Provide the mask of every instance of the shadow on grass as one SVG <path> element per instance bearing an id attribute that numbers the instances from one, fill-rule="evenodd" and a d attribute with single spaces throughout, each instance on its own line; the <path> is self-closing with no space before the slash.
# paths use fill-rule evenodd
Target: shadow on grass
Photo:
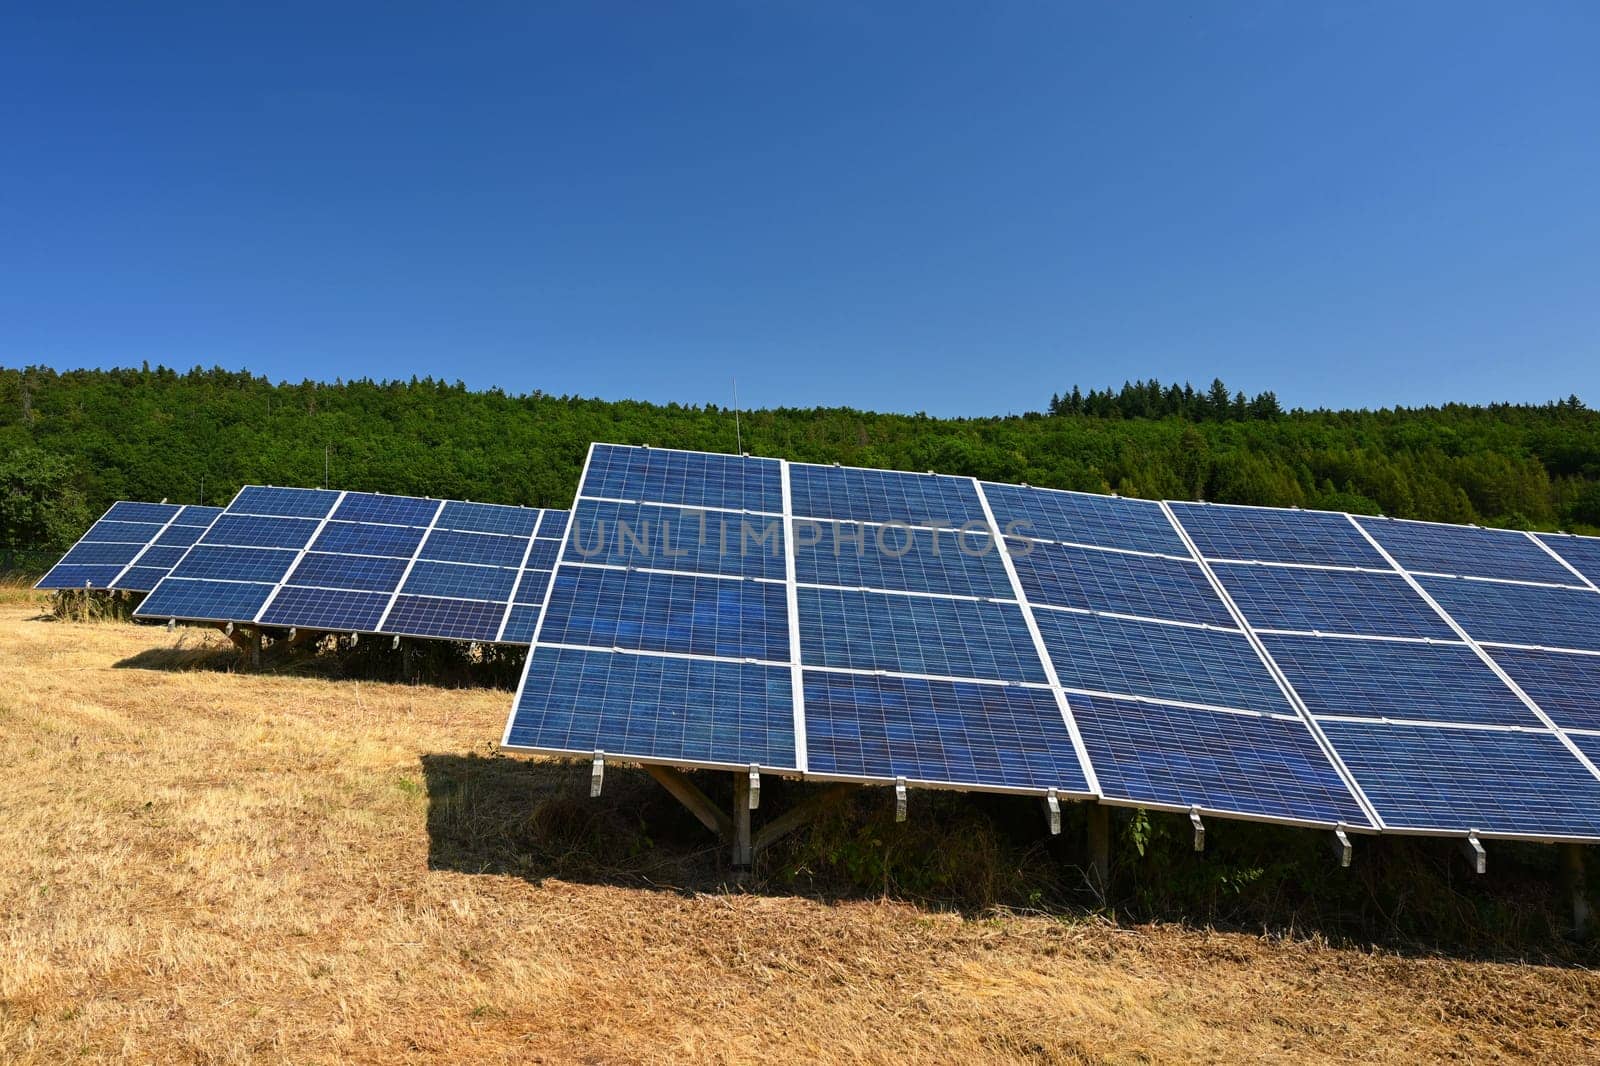
<path id="1" fill-rule="evenodd" d="M 1471 874 L 1452 840 L 1357 837 L 1355 865 L 1343 870 L 1332 855 L 1327 833 L 1215 819 L 1208 821 L 1207 852 L 1196 855 L 1186 817 L 1115 811 L 1112 903 L 1102 907 L 1084 880 L 1086 821 L 1083 804 L 1063 804 L 1063 835 L 1049 836 L 1037 801 L 1023 797 L 913 790 L 908 822 L 895 823 L 891 790 L 867 787 L 760 856 L 745 891 L 835 900 L 891 897 L 935 910 L 978 916 L 1004 911 L 1041 914 L 1072 922 L 1096 916 L 1383 947 L 1405 954 L 1581 966 L 1600 964 L 1595 947 L 1567 939 L 1569 897 L 1560 889 L 1560 851 L 1552 846 L 1491 844 L 1489 874 Z M 607 764 L 602 798 L 589 799 L 589 765 L 477 755 L 427 754 L 420 759 L 428 795 L 429 868 L 520 877 L 536 883 L 548 878 L 683 892 L 715 891 L 734 882 L 729 850 L 639 768 Z M 764 778 L 756 829 L 824 786 Z M 725 810 L 731 800 L 732 774 L 697 771 L 695 782 Z"/>
<path id="2" fill-rule="evenodd" d="M 234 648 L 211 645 L 185 645 L 181 643 L 175 646 L 150 648 L 122 659 L 113 664 L 114 669 L 133 669 L 178 672 L 204 671 L 223 672 L 237 671 L 247 666 L 244 656 Z"/>

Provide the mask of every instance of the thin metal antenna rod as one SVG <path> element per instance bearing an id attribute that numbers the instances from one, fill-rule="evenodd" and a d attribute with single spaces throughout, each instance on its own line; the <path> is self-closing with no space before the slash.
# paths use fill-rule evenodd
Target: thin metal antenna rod
<path id="1" fill-rule="evenodd" d="M 737 381 L 735 377 L 733 380 L 733 403 L 735 410 L 736 432 L 736 454 L 743 455 L 742 442 L 742 432 L 740 424 L 740 412 L 737 394 Z"/>
<path id="2" fill-rule="evenodd" d="M 324 484 L 322 488 L 327 489 L 329 485 L 330 455 L 331 445 L 325 444 Z"/>

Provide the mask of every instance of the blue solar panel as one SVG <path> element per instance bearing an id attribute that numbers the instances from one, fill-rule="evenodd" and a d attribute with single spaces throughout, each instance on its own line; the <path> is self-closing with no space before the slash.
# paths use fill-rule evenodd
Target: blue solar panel
<path id="1" fill-rule="evenodd" d="M 572 532 L 567 541 L 566 557 L 569 561 L 703 573 L 784 579 L 786 573 L 781 518 L 769 515 L 753 515 L 687 510 L 683 508 L 579 499 L 574 506 Z M 558 542 L 545 540 L 537 543 L 559 547 Z"/>
<path id="2" fill-rule="evenodd" d="M 292 585 L 388 593 L 393 592 L 406 568 L 405 560 L 376 557 L 324 554 L 312 552 L 305 555 L 289 576 L 286 583 Z M 312 623 L 307 621 L 300 624 L 310 627 Z"/>
<path id="3" fill-rule="evenodd" d="M 348 554 L 408 559 L 412 557 L 426 532 L 421 528 L 358 524 L 330 520 L 311 546 L 314 551 L 338 554 Z"/>
<path id="4" fill-rule="evenodd" d="M 1600 729 L 1600 656 L 1521 649 L 1489 648 L 1491 656 L 1558 726 L 1564 729 Z"/>
<path id="5" fill-rule="evenodd" d="M 986 517 L 971 478 L 842 467 L 790 464 L 790 478 L 792 514 L 806 518 L 937 526 L 957 528 L 976 522 L 975 528 L 986 528 Z"/>
<path id="6" fill-rule="evenodd" d="M 1385 570 L 1391 569 L 1387 561 L 1373 548 L 1343 514 L 1173 502 L 1170 507 L 1204 558 L 1370 567 Z"/>
<path id="7" fill-rule="evenodd" d="M 1592 583 L 1600 584 L 1600 537 L 1546 534 L 1538 534 L 1541 541 L 1554 550 L 1569 564 L 1578 570 Z"/>
<path id="8" fill-rule="evenodd" d="M 662 504 L 782 513 L 780 462 L 774 460 L 725 455 L 624 447 L 596 444 L 579 494 L 591 497 L 646 501 Z"/>
<path id="9" fill-rule="evenodd" d="M 1234 620 L 1197 563 L 1172 559 L 1052 544 L 1033 544 L 1027 551 L 1013 551 L 1014 566 L 1031 603 L 1233 627 Z"/>
<path id="10" fill-rule="evenodd" d="M 34 587 L 42 589 L 83 588 L 86 580 L 92 588 L 147 591 L 183 553 L 184 546 L 199 538 L 216 508 L 117 501 Z M 182 522 L 197 522 L 201 525 L 178 525 Z"/>
<path id="11" fill-rule="evenodd" d="M 94 524 L 81 540 L 88 542 L 107 542 L 146 543 L 160 530 L 160 526 L 152 523 L 128 522 L 102 519 Z"/>
<path id="12" fill-rule="evenodd" d="M 139 617 L 231 621 L 252 620 L 273 590 L 273 585 L 213 580 L 188 580 L 169 576 L 141 603 L 135 614 Z"/>
<path id="13" fill-rule="evenodd" d="M 402 595 L 397 597 L 381 632 L 387 634 L 456 640 L 489 642 L 496 639 L 506 608 L 505 604 L 471 600 L 445 599 Z"/>
<path id="14" fill-rule="evenodd" d="M 34 587 L 41 589 L 68 589 L 90 587 L 98 589 L 107 589 L 124 568 L 123 564 L 68 564 L 58 563 Z"/>
<path id="15" fill-rule="evenodd" d="M 1363 572 L 1314 570 L 1287 567 L 1217 564 L 1212 568 L 1252 627 L 1336 633 L 1456 639 L 1456 634 L 1414 590 L 1402 575 Z"/>
<path id="16" fill-rule="evenodd" d="M 1521 532 L 1395 520 L 1360 518 L 1356 519 L 1406 570 L 1563 584 L 1577 584 L 1579 579 Z"/>
<path id="17" fill-rule="evenodd" d="M 1010 531 L 1021 536 L 1188 557 L 1190 552 L 1157 502 L 985 482 L 982 488 L 1002 532 Z"/>
<path id="18" fill-rule="evenodd" d="M 1054 696 L 1049 690 L 1028 687 L 805 671 L 804 687 L 809 769 L 817 773 L 891 781 L 897 779 L 1005 788 L 1058 789 L 1067 792 L 1087 793 L 1086 779 Z"/>
<path id="19" fill-rule="evenodd" d="M 1312 714 L 1419 720 L 1468 724 L 1515 725 L 1538 728 L 1542 723 L 1466 644 L 1425 644 L 1310 637 L 1267 635 L 1262 640 Z"/>
<path id="20" fill-rule="evenodd" d="M 281 581 L 295 561 L 296 553 L 288 550 L 217 546 L 203 543 L 192 548 L 172 571 L 173 577 L 272 583 Z"/>
<path id="21" fill-rule="evenodd" d="M 541 632 L 541 642 L 604 648 L 621 648 L 784 661 L 789 659 L 786 591 L 782 584 L 672 574 L 574 567 L 564 567 L 558 571 Z"/>
<path id="22" fill-rule="evenodd" d="M 800 640 L 806 665 L 971 678 L 1043 682 L 1047 677 L 1019 606 L 1012 603 L 957 600 L 834 589 L 799 588 L 798 593 Z"/>
<path id="23" fill-rule="evenodd" d="M 436 523 L 438 528 L 468 532 L 492 533 L 525 538 L 533 535 L 539 519 L 540 510 L 515 506 L 449 501 L 444 506 Z"/>
<path id="24" fill-rule="evenodd" d="M 110 542 L 105 541 L 95 542 L 84 541 L 76 545 L 66 553 L 61 560 L 61 564 L 68 565 L 99 564 L 111 564 L 126 565 L 144 549 L 141 543 Z"/>
<path id="25" fill-rule="evenodd" d="M 120 590 L 147 592 L 153 589 L 170 571 L 167 566 L 155 566 L 147 567 L 134 565 L 115 578 L 115 587 Z"/>
<path id="26" fill-rule="evenodd" d="M 199 505 L 188 505 L 183 507 L 180 513 L 174 520 L 174 524 L 205 527 L 210 525 L 213 521 L 223 513 L 224 509 L 220 507 Z"/>
<path id="27" fill-rule="evenodd" d="M 260 619 L 264 624 L 357 632 L 371 632 L 375 630 L 389 602 L 390 596 L 384 593 L 286 586 L 281 588 Z"/>
<path id="28" fill-rule="evenodd" d="M 185 553 L 186 549 L 182 547 L 172 547 L 150 546 L 136 559 L 136 565 L 149 569 L 160 569 L 165 571 L 176 565 Z"/>
<path id="29" fill-rule="evenodd" d="M 1474 829 L 1487 833 L 1521 833 L 1552 836 L 1600 836 L 1600 783 L 1552 734 L 1373 723 L 1325 722 L 1321 727 L 1383 820 L 1391 827 L 1458 832 Z"/>
<path id="30" fill-rule="evenodd" d="M 335 520 L 393 525 L 428 526 L 440 508 L 439 501 L 405 496 L 391 496 L 362 493 L 347 493 L 334 511 L 332 516 Z"/>
<path id="31" fill-rule="evenodd" d="M 888 526 L 797 520 L 795 537 L 796 577 L 800 583 L 859 588 L 863 587 L 989 598 L 1014 598 L 1014 591 L 993 538 L 989 535 Z M 784 576 L 781 559 L 776 577 Z"/>
<path id="32" fill-rule="evenodd" d="M 560 541 L 537 539 L 532 542 L 532 546 L 523 568 L 531 570 L 554 570 L 560 551 Z"/>
<path id="33" fill-rule="evenodd" d="M 207 530 L 208 526 L 182 525 L 175 523 L 164 530 L 156 537 L 154 544 L 161 546 L 168 546 L 178 548 L 185 548 L 197 542 Z"/>
<path id="34" fill-rule="evenodd" d="M 523 604 L 542 605 L 550 578 L 552 572 L 528 569 L 523 572 L 523 576 L 515 592 L 514 603 Z"/>
<path id="35" fill-rule="evenodd" d="M 1075 695 L 1069 701 L 1104 795 L 1125 801 L 1330 824 L 1371 825 L 1360 806 L 1305 725 L 1297 720 L 1182 708 L 1100 696 Z"/>
<path id="36" fill-rule="evenodd" d="M 504 737 L 508 746 L 572 752 L 604 751 L 610 755 L 739 766 L 755 763 L 772 770 L 797 769 L 790 671 L 787 667 L 537 647 L 530 654 L 522 689 Z"/>
<path id="37" fill-rule="evenodd" d="M 418 561 L 414 565 L 403 586 L 403 591 L 408 594 L 437 596 L 451 598 L 500 601 L 502 607 L 510 598 L 520 571 L 507 568 L 424 561 Z"/>
<path id="38" fill-rule="evenodd" d="M 515 604 L 511 609 L 507 617 L 504 630 L 501 636 L 501 642 L 509 644 L 531 644 L 538 621 L 540 611 L 538 607 L 521 604 Z"/>
<path id="39" fill-rule="evenodd" d="M 227 510 L 234 514 L 311 518 L 320 519 L 327 516 L 339 498 L 339 493 L 333 490 L 248 486 L 241 490 Z"/>
<path id="40" fill-rule="evenodd" d="M 104 517 L 109 520 L 123 522 L 149 523 L 163 525 L 175 518 L 181 510 L 180 505 L 124 501 L 118 501 L 109 508 Z"/>
<path id="41" fill-rule="evenodd" d="M 201 541 L 205 544 L 218 544 L 238 546 L 299 549 L 305 547 L 316 532 L 318 523 L 314 520 L 225 514 L 216 520 Z"/>
<path id="42" fill-rule="evenodd" d="M 1274 713 L 1295 712 L 1243 633 L 1039 609 L 1034 614 L 1059 677 L 1065 688 L 1164 699 Z"/>
<path id="43" fill-rule="evenodd" d="M 568 522 L 569 512 L 557 510 L 545 510 L 538 526 L 536 535 L 538 539 L 560 540 L 565 533 Z"/>
<path id="44" fill-rule="evenodd" d="M 435 529 L 428 537 L 418 554 L 418 558 L 445 562 L 470 563 L 491 566 L 520 567 L 528 547 L 528 538 Z"/>
<path id="45" fill-rule="evenodd" d="M 1447 578 L 1422 577 L 1417 580 L 1475 640 L 1591 650 L 1600 650 L 1600 594 L 1589 590 L 1561 589 Z"/>

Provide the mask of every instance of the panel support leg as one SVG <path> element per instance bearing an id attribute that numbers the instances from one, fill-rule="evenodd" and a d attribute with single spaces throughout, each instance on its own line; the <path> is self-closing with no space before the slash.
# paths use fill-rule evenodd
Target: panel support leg
<path id="1" fill-rule="evenodd" d="M 261 628 L 258 626 L 253 629 L 250 639 L 250 651 L 251 665 L 253 669 L 260 669 L 264 643 L 264 635 Z"/>
<path id="2" fill-rule="evenodd" d="M 734 792 L 731 816 L 733 824 L 732 843 L 732 861 L 740 880 L 747 875 L 752 862 L 753 855 L 751 831 L 750 788 L 750 777 L 748 771 L 737 771 L 734 775 Z"/>
<path id="3" fill-rule="evenodd" d="M 1091 888 L 1104 905 L 1108 897 L 1110 881 L 1110 808 L 1097 803 L 1085 804 L 1087 823 L 1088 874 Z"/>
<path id="4" fill-rule="evenodd" d="M 1562 875 L 1563 885 L 1570 899 L 1572 924 L 1571 933 L 1574 939 L 1582 940 L 1587 938 L 1590 916 L 1590 911 L 1587 894 L 1584 847 L 1570 842 L 1562 847 Z"/>
<path id="5" fill-rule="evenodd" d="M 733 820 L 725 813 L 683 772 L 670 767 L 645 763 L 644 768 L 651 777 L 675 798 L 707 828 L 718 835 L 722 841 L 731 842 L 733 835 Z"/>

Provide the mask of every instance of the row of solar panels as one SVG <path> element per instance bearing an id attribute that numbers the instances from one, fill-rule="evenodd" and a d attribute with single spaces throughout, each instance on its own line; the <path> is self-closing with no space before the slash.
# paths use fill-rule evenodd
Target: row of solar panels
<path id="1" fill-rule="evenodd" d="M 1363 830 L 1600 840 L 1600 540 L 1300 511 L 1131 500 L 942 476 L 797 464 L 777 460 L 596 445 L 591 451 L 504 742 L 511 750 L 612 755 L 687 765 L 766 768 L 814 777 L 1096 797 L 1108 802 Z"/>
<path id="2" fill-rule="evenodd" d="M 595 445 L 587 462 L 570 526 L 562 512 L 303 489 L 246 488 L 180 558 L 139 609 L 139 616 L 534 644 L 504 739 L 510 749 L 780 771 L 822 778 L 1067 795 L 1284 822 L 1377 830 L 1600 839 L 1600 540 L 1297 511 L 1133 500 L 939 476 L 786 463 L 778 460 Z M 69 555 L 60 566 L 111 565 Z M 118 511 L 120 504 L 96 528 L 134 518 Z"/>
<path id="3" fill-rule="evenodd" d="M 468 641 L 528 644 L 566 518 L 564 511 L 312 489 L 247 487 L 224 509 L 118 502 L 38 584 L 39 588 L 103 588 L 149 592 L 137 616 Z"/>

